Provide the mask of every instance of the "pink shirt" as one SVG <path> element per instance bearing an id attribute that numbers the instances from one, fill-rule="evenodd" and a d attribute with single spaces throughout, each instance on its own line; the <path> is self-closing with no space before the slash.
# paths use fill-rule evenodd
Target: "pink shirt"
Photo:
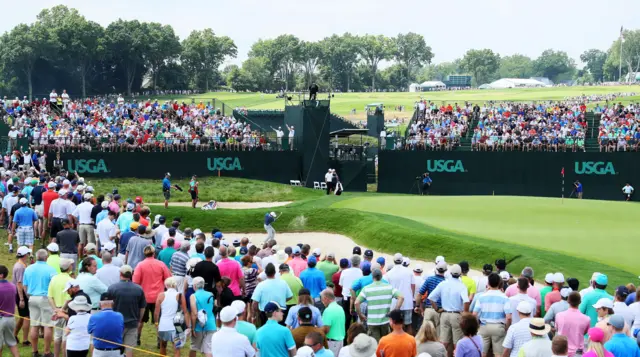
<path id="1" fill-rule="evenodd" d="M 568 310 L 558 313 L 555 318 L 555 325 L 558 334 L 566 336 L 568 341 L 568 356 L 573 357 L 578 349 L 584 349 L 584 336 L 587 332 L 590 326 L 590 318 L 582 313 L 577 309 L 570 307 Z"/>
<path id="2" fill-rule="evenodd" d="M 535 300 L 538 307 L 541 306 L 541 296 L 539 290 L 534 286 L 530 285 L 528 289 L 527 290 L 527 295 Z M 505 293 L 507 297 L 510 297 L 518 294 L 519 292 L 517 284 L 512 284 L 506 289 Z"/>
<path id="3" fill-rule="evenodd" d="M 227 258 L 220 260 L 217 264 L 221 277 L 228 276 L 231 280 L 229 288 L 233 292 L 234 296 L 241 296 L 240 281 L 244 276 L 242 269 L 239 263 L 232 259 Z"/>
<path id="4" fill-rule="evenodd" d="M 114 200 L 109 203 L 109 210 L 116 213 L 117 215 L 120 211 L 120 208 L 118 203 Z M 155 301 L 154 302 L 155 304 Z"/>
<path id="5" fill-rule="evenodd" d="M 295 257 L 288 263 L 287 263 L 293 272 L 296 277 L 299 277 L 301 272 L 305 270 L 307 267 L 307 262 L 300 257 L 298 256 L 299 257 Z"/>
<path id="6" fill-rule="evenodd" d="M 133 283 L 140 285 L 144 292 L 147 303 L 155 304 L 158 296 L 160 293 L 164 292 L 165 288 L 164 281 L 172 275 L 169 270 L 163 262 L 152 257 L 145 258 L 145 259 L 136 266 L 132 279 Z"/>
<path id="7" fill-rule="evenodd" d="M 545 296 L 545 307 L 550 307 L 556 302 L 558 302 L 562 300 L 560 293 L 560 291 L 554 289 Z"/>

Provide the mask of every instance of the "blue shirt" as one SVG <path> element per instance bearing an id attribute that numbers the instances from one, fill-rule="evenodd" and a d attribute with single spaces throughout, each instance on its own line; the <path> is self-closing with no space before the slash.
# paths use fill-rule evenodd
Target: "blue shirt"
<path id="1" fill-rule="evenodd" d="M 126 249 L 129 241 L 132 237 L 136 235 L 134 232 L 128 231 L 125 233 L 121 234 L 120 241 L 120 252 L 118 253 L 125 255 L 126 253 Z"/>
<path id="2" fill-rule="evenodd" d="M 576 187 L 576 192 L 582 192 L 582 184 L 580 183 L 578 183 Z"/>
<path id="3" fill-rule="evenodd" d="M 270 213 L 265 214 L 264 225 L 271 225 L 271 223 L 273 223 L 275 219 L 270 214 Z"/>
<path id="4" fill-rule="evenodd" d="M 260 311 L 264 311 L 264 308 L 268 302 L 273 301 L 277 302 L 281 306 L 286 306 L 286 301 L 291 298 L 293 294 L 287 283 L 285 281 L 278 278 L 270 279 L 268 278 L 257 285 L 252 296 L 252 300 L 258 302 Z"/>
<path id="5" fill-rule="evenodd" d="M 360 290 L 365 287 L 373 283 L 373 278 L 371 274 L 362 277 L 353 282 L 351 289 L 353 289 L 355 293 L 356 291 L 356 296 L 359 295 Z M 381 281 L 388 284 L 387 280 L 383 278 Z"/>
<path id="6" fill-rule="evenodd" d="M 422 181 L 424 185 L 425 184 L 433 182 L 431 181 L 433 180 L 429 177 L 424 177 Z"/>
<path id="7" fill-rule="evenodd" d="M 34 210 L 25 206 L 20 208 L 15 212 L 13 220 L 17 225 L 19 227 L 32 227 L 34 222 L 38 220 L 38 218 Z"/>
<path id="8" fill-rule="evenodd" d="M 103 341 L 102 340 L 111 341 L 115 343 L 122 344 L 123 342 L 124 322 L 124 318 L 122 314 L 111 309 L 105 309 L 98 313 L 91 316 L 87 328 L 88 333 L 94 336 L 93 343 L 94 347 L 100 349 L 105 349 L 118 348 L 121 346 Z M 101 340 L 96 339 L 96 338 L 100 338 Z"/>
<path id="9" fill-rule="evenodd" d="M 116 224 L 122 233 L 130 231 L 130 227 L 132 222 L 134 221 L 132 212 L 123 212 L 118 218 L 116 222 Z"/>
<path id="10" fill-rule="evenodd" d="M 624 302 L 628 305 L 629 305 L 635 302 L 636 294 L 629 294 Z"/>
<path id="11" fill-rule="evenodd" d="M 213 313 L 215 298 L 214 300 L 213 294 L 202 289 L 198 289 L 193 295 L 195 297 L 197 310 L 205 310 L 207 315 L 207 322 L 203 327 L 197 320 L 195 330 L 197 332 L 208 331 L 208 332 L 217 330 L 216 321 L 215 317 Z"/>
<path id="12" fill-rule="evenodd" d="M 315 352 L 315 357 L 335 357 L 334 353 L 332 351 L 325 348 L 323 348 Z"/>
<path id="13" fill-rule="evenodd" d="M 313 268 L 309 267 L 300 273 L 300 278 L 305 288 L 309 289 L 312 298 L 319 298 L 321 293 L 326 287 L 326 280 L 323 272 L 314 267 Z"/>
<path id="14" fill-rule="evenodd" d="M 162 181 L 162 185 L 163 191 L 170 190 L 171 186 L 170 180 L 169 179 L 165 177 Z"/>
<path id="15" fill-rule="evenodd" d="M 303 307 L 307 307 L 311 309 L 312 315 L 311 324 L 317 327 L 321 327 L 324 326 L 322 319 L 321 314 L 318 308 L 312 305 L 296 305 L 291 307 L 286 318 L 285 325 L 294 329 L 299 326 L 298 315 L 299 310 Z"/>
<path id="16" fill-rule="evenodd" d="M 45 262 L 41 261 L 37 261 L 36 263 L 31 265 L 25 269 L 23 280 L 23 285 L 27 286 L 27 293 L 31 296 L 47 296 L 49 285 L 53 276 L 57 275 L 57 271 Z"/>
<path id="17" fill-rule="evenodd" d="M 501 291 L 489 290 L 481 295 L 480 297 L 474 298 L 474 309 L 471 311 L 478 314 L 478 318 L 481 324 L 484 325 L 488 323 L 506 323 L 506 318 L 507 314 L 511 314 L 511 306 L 509 298 Z"/>
<path id="18" fill-rule="evenodd" d="M 463 312 L 464 304 L 470 302 L 468 295 L 468 291 L 465 285 L 457 278 L 453 278 L 448 280 L 447 280 L 437 286 L 436 289 L 429 294 L 429 299 L 436 301 L 441 300 L 442 310 L 450 312 Z"/>
<path id="19" fill-rule="evenodd" d="M 96 221 L 95 223 L 97 224 L 108 216 L 109 209 L 107 208 L 98 213 L 96 217 Z"/>
<path id="20" fill-rule="evenodd" d="M 296 345 L 291 332 L 288 328 L 280 325 L 274 320 L 270 320 L 263 326 L 257 330 L 256 337 L 256 346 L 260 352 L 260 357 L 280 357 L 289 355 L 289 350 L 295 348 Z"/>
<path id="21" fill-rule="evenodd" d="M 435 276 L 428 277 L 423 284 L 419 291 L 420 294 L 423 295 L 427 293 L 431 293 L 435 290 L 437 286 L 445 280 L 444 276 L 438 275 L 433 275 Z M 441 308 L 441 301 L 439 298 L 434 300 L 438 303 L 438 308 Z M 430 299 L 427 299 L 425 304 L 427 307 L 431 307 Z"/>
<path id="22" fill-rule="evenodd" d="M 604 344 L 605 349 L 610 352 L 616 357 L 640 357 L 640 349 L 637 344 L 636 340 L 629 337 L 623 333 L 616 333 L 611 336 L 609 341 Z"/>

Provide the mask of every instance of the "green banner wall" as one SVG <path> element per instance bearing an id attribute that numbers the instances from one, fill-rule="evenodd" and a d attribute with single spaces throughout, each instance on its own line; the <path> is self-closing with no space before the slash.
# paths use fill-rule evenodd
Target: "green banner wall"
<path id="1" fill-rule="evenodd" d="M 558 153 L 536 152 L 436 152 L 414 151 L 386 151 L 379 152 L 378 191 L 390 193 L 417 193 L 416 176 L 429 171 L 432 178 L 431 195 L 511 195 L 561 197 L 563 188 L 561 171 L 565 171 L 564 188 L 565 198 L 571 194 L 574 180 L 580 180 L 584 187 L 584 198 L 612 200 L 621 200 L 623 196 L 621 190 L 627 181 L 634 187 L 640 186 L 640 166 L 637 153 Z"/>
<path id="2" fill-rule="evenodd" d="M 172 176 L 177 178 L 188 177 L 194 174 L 201 176 L 209 176 L 218 175 L 228 177 L 238 177 L 285 183 L 289 183 L 289 180 L 300 179 L 302 168 L 302 161 L 300 152 L 290 151 L 275 152 L 271 151 L 253 151 L 249 152 L 227 151 L 210 151 L 208 152 L 122 152 L 110 153 L 95 152 L 83 153 L 63 153 L 61 157 L 65 169 L 77 171 L 84 176 L 119 177 L 154 178 L 161 179 L 166 172 L 171 172 Z M 50 171 L 54 160 L 52 155 L 48 167 Z"/>

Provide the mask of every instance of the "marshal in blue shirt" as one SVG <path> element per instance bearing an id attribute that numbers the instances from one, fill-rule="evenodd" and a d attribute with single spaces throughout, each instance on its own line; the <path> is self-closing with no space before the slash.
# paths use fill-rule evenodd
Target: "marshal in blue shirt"
<path id="1" fill-rule="evenodd" d="M 124 322 L 124 318 L 122 314 L 111 309 L 105 309 L 100 312 L 90 317 L 89 323 L 87 329 L 89 333 L 94 336 L 93 344 L 96 349 L 118 349 L 123 342 Z M 117 345 L 109 342 L 105 342 L 102 340 L 111 341 L 120 345 Z"/>
<path id="2" fill-rule="evenodd" d="M 169 179 L 165 177 L 162 181 L 162 185 L 163 191 L 165 191 L 170 190 L 171 186 L 170 180 Z"/>

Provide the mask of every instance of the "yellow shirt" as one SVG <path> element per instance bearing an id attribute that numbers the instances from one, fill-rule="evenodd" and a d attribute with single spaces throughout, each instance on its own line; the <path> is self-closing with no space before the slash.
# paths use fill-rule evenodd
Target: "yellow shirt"
<path id="1" fill-rule="evenodd" d="M 46 262 L 49 266 L 53 267 L 57 272 L 59 274 L 61 273 L 60 266 L 60 255 L 56 254 L 50 254 Z"/>
<path id="2" fill-rule="evenodd" d="M 63 292 L 67 282 L 72 279 L 68 273 L 62 273 L 53 277 L 49 285 L 48 292 L 48 296 L 54 300 L 56 306 L 60 308 L 64 306 L 65 302 L 71 299 L 67 292 Z"/>
<path id="3" fill-rule="evenodd" d="M 463 283 L 467 288 L 469 296 L 470 295 L 475 294 L 477 290 L 475 281 L 471 278 L 467 276 L 461 276 L 460 278 Z"/>

